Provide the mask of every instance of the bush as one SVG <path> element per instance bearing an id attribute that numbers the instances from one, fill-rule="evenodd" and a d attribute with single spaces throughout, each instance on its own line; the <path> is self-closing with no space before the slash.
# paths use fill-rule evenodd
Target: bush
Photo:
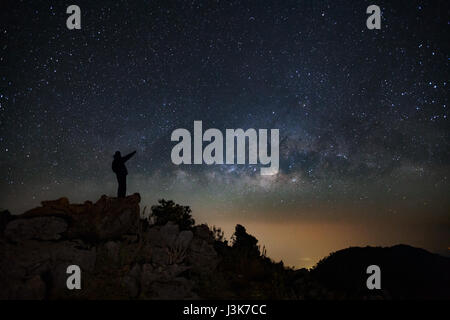
<path id="1" fill-rule="evenodd" d="M 253 255 L 258 256 L 260 255 L 259 247 L 257 246 L 258 240 L 253 236 L 247 233 L 245 228 L 241 225 L 237 224 L 235 228 L 235 232 L 232 239 L 233 241 L 233 248 L 238 250 L 249 255 Z"/>
<path id="2" fill-rule="evenodd" d="M 169 220 L 179 225 L 181 230 L 186 230 L 191 228 L 195 224 L 195 220 L 192 218 L 191 213 L 192 212 L 189 206 L 183 206 L 176 204 L 171 200 L 167 201 L 163 199 L 157 201 L 159 204 L 151 207 L 152 214 L 156 219 L 155 223 L 158 225 L 165 225 Z"/>

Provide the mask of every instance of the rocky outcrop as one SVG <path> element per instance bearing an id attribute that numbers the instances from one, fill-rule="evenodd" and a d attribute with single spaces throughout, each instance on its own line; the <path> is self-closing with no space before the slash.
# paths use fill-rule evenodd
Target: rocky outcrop
<path id="1" fill-rule="evenodd" d="M 32 239 L 45 240 L 57 240 L 61 238 L 63 233 L 67 231 L 68 223 L 64 219 L 56 217 L 35 217 L 37 218 L 23 219 L 18 219 L 11 222 L 6 226 L 5 237 L 14 242 L 19 242 Z"/>
<path id="2" fill-rule="evenodd" d="M 144 252 L 151 252 L 149 263 L 142 265 L 141 282 L 144 296 L 159 299 L 194 299 L 198 297 L 194 289 L 194 282 L 190 279 L 183 277 L 183 273 L 190 272 L 189 278 L 197 278 L 205 275 L 205 268 L 211 273 L 217 265 L 219 258 L 213 246 L 213 236 L 207 241 L 194 236 L 194 232 L 190 230 L 184 230 L 180 232 L 177 225 L 169 221 L 165 226 L 154 226 L 150 228 L 146 234 L 146 241 Z M 198 240 L 204 245 L 199 248 L 196 244 Z"/>
<path id="3" fill-rule="evenodd" d="M 21 240 L 24 234 L 27 237 L 36 237 L 41 240 L 49 240 L 48 237 L 52 237 L 70 239 L 75 239 L 80 238 L 92 241 L 117 238 L 128 233 L 136 233 L 139 220 L 140 210 L 139 206 L 140 198 L 140 194 L 134 194 L 123 199 L 113 198 L 103 196 L 95 203 L 87 201 L 83 204 L 70 204 L 67 198 L 63 198 L 53 201 L 43 201 L 41 206 L 28 211 L 16 218 L 7 225 L 6 229 L 11 240 Z M 12 234 L 18 233 L 22 235 L 17 237 Z M 38 231 L 42 229 L 45 231 Z M 36 230 L 30 230 L 32 228 Z"/>
<path id="4" fill-rule="evenodd" d="M 66 283 L 67 276 L 66 271 L 68 266 L 73 265 L 78 265 L 85 273 L 93 273 L 96 261 L 96 248 L 87 245 L 80 240 L 72 240 L 56 242 L 52 241 L 24 240 L 19 244 L 14 244 L 3 240 L 0 244 L 1 251 L 0 262 L 0 299 L 43 299 L 49 296 L 54 296 L 67 290 Z"/>
<path id="5" fill-rule="evenodd" d="M 188 258 L 188 262 L 192 265 L 193 269 L 200 273 L 209 273 L 213 271 L 216 267 L 218 262 L 217 254 L 213 246 L 214 240 L 212 233 L 206 225 L 195 226 L 194 230 L 195 238 L 193 238 L 189 245 L 190 253 Z"/>
<path id="6" fill-rule="evenodd" d="M 219 259 L 213 246 L 214 240 L 213 235 L 205 225 L 195 227 L 190 230 L 181 230 L 177 224 L 170 221 L 164 225 L 149 225 L 147 220 L 140 219 L 139 194 L 135 194 L 124 199 L 111 198 L 103 196 L 95 203 L 87 201 L 83 204 L 70 204 L 66 198 L 42 202 L 42 206 L 28 211 L 21 215 L 5 217 L 0 242 L 0 299 L 57 299 L 61 298 L 104 299 L 110 298 L 155 299 L 195 299 L 200 297 L 196 292 L 196 281 L 216 269 Z M 78 265 L 82 273 L 82 290 L 69 290 L 66 285 L 68 276 L 67 269 L 71 265 Z"/>
<path id="7" fill-rule="evenodd" d="M 65 198 L 52 201 L 44 201 L 41 206 L 16 217 L 6 212 L 0 212 L 0 299 L 257 299 L 383 299 L 432 298 L 449 299 L 450 259 L 429 253 L 424 250 L 405 246 L 397 246 L 389 248 L 352 248 L 336 252 L 320 262 L 313 270 L 286 268 L 282 262 L 276 263 L 261 252 L 256 238 L 248 233 L 243 226 L 237 224 L 231 245 L 225 240 L 219 229 L 211 229 L 206 225 L 195 226 L 188 207 L 180 206 L 171 201 L 161 200 L 159 206 L 153 207 L 158 214 L 158 219 L 140 219 L 140 197 L 138 193 L 124 199 L 110 198 L 103 195 L 96 203 L 72 204 Z M 369 291 L 365 284 L 367 265 L 375 263 L 383 266 L 383 291 Z M 68 278 L 72 276 L 69 267 L 76 265 L 81 271 L 81 290 L 70 290 L 67 286 Z M 172 218 L 164 216 L 167 211 Z"/>

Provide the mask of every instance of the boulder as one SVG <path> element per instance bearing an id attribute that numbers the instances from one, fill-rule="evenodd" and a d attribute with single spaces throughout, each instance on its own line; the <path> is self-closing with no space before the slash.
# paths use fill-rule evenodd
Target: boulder
<path id="1" fill-rule="evenodd" d="M 198 297 L 193 291 L 193 282 L 184 278 L 177 278 L 167 281 L 156 281 L 151 284 L 150 289 L 152 299 L 171 300 L 179 300 L 183 299 L 187 300 L 198 299 Z"/>
<path id="2" fill-rule="evenodd" d="M 32 239 L 36 238 L 36 234 L 40 237 L 44 237 L 44 240 L 51 240 L 61 233 L 60 231 L 65 225 L 65 232 L 64 237 L 68 239 L 82 239 L 90 241 L 107 240 L 119 238 L 126 234 L 136 234 L 140 216 L 140 210 L 139 206 L 140 198 L 140 194 L 136 193 L 125 198 L 112 198 L 104 195 L 94 204 L 88 200 L 83 204 L 70 204 L 67 198 L 63 198 L 52 201 L 43 201 L 41 206 L 28 211 L 21 215 L 15 218 L 23 221 L 14 223 L 10 228 L 20 228 L 22 231 L 20 238 L 28 239 Z M 40 229 L 40 227 L 32 227 L 38 225 L 42 225 L 48 222 L 51 226 L 50 231 L 38 231 L 33 229 Z M 32 223 L 25 222 L 26 219 L 33 219 Z M 50 228 L 47 226 L 41 229 L 46 230 Z M 11 235 L 13 230 L 8 233 Z M 61 223 L 65 220 L 65 224 Z M 33 220 L 39 218 L 39 220 Z"/>
<path id="3" fill-rule="evenodd" d="M 57 240 L 61 238 L 61 234 L 67 230 L 68 226 L 67 222 L 64 219 L 56 217 L 35 217 L 37 218 L 17 219 L 8 223 L 4 232 L 6 238 L 14 242 L 20 242 L 20 241 L 33 239 L 40 240 Z"/>
<path id="4" fill-rule="evenodd" d="M 160 229 L 161 242 L 160 245 L 162 246 L 169 247 L 173 247 L 178 236 L 179 232 L 179 226 L 170 221 Z"/>
<path id="5" fill-rule="evenodd" d="M 140 265 L 139 264 L 135 264 L 131 269 L 128 275 L 134 278 L 139 279 L 140 279 L 141 273 L 142 273 L 142 269 Z"/>
<path id="6" fill-rule="evenodd" d="M 119 262 L 119 258 L 120 244 L 116 242 L 112 241 L 107 241 L 109 242 L 105 243 L 105 247 L 107 254 L 107 255 L 110 259 L 116 263 Z"/>
<path id="7" fill-rule="evenodd" d="M 17 244 L 1 243 L 0 246 L 2 253 L 0 256 L 0 287 L 4 289 L 2 293 L 4 299 L 28 299 L 28 291 L 31 290 L 36 299 L 39 295 L 35 292 L 41 292 L 43 287 L 37 279 L 41 279 L 45 283 L 49 282 L 46 288 L 47 293 L 66 292 L 67 268 L 70 265 L 78 265 L 81 269 L 83 273 L 90 273 L 94 271 L 96 259 L 96 249 L 85 245 L 81 240 L 52 242 L 48 241 L 25 240 Z M 18 290 L 24 286 L 29 289 L 25 290 Z M 30 283 L 28 279 L 34 279 Z M 18 286 L 20 283 L 22 287 Z"/>
<path id="8" fill-rule="evenodd" d="M 211 244 L 214 243 L 214 237 L 212 232 L 206 224 L 202 224 L 194 227 L 194 236 L 198 238 L 206 241 Z"/>
<path id="9" fill-rule="evenodd" d="M 141 285 L 141 280 L 142 268 L 139 264 L 135 264 L 131 269 L 122 279 L 122 285 L 125 289 L 127 293 L 127 295 L 131 298 L 136 298 L 139 294 Z"/>
<path id="10" fill-rule="evenodd" d="M 131 234 L 127 235 L 123 235 L 121 238 L 125 243 L 129 244 L 133 244 L 139 241 L 139 239 L 138 235 L 134 234 Z"/>
<path id="11" fill-rule="evenodd" d="M 208 241 L 197 238 L 195 238 L 191 241 L 189 249 L 189 253 L 187 257 L 187 261 L 192 267 L 194 272 L 201 274 L 205 274 L 210 273 L 216 268 L 219 261 L 218 255 L 213 246 Z"/>
<path id="12" fill-rule="evenodd" d="M 22 300 L 41 300 L 45 299 L 46 295 L 46 285 L 42 279 L 39 275 L 35 275 L 21 283 L 13 290 L 13 296 L 18 298 Z"/>
<path id="13" fill-rule="evenodd" d="M 156 247 L 152 249 L 151 257 L 151 261 L 154 265 L 158 265 L 160 266 L 167 265 L 169 262 L 168 249 L 167 247 L 161 248 L 163 247 Z"/>
<path id="14" fill-rule="evenodd" d="M 180 234 L 179 234 L 175 244 L 177 248 L 186 249 L 188 248 L 193 238 L 193 234 L 192 231 L 184 230 L 185 231 L 181 231 Z"/>
<path id="15" fill-rule="evenodd" d="M 161 242 L 161 238 L 160 227 L 154 226 L 148 230 L 146 234 L 146 238 L 149 244 L 154 246 L 160 244 Z"/>
<path id="16" fill-rule="evenodd" d="M 175 264 L 171 265 L 168 268 L 164 270 L 164 274 L 166 279 L 171 279 L 177 277 L 187 270 L 191 269 L 191 267 L 190 266 Z"/>
<path id="17" fill-rule="evenodd" d="M 161 277 L 160 276 L 156 270 L 155 272 L 155 270 L 151 264 L 145 264 L 142 266 L 141 279 L 141 283 L 144 287 L 148 287 L 151 283 L 159 279 Z"/>
<path id="18" fill-rule="evenodd" d="M 106 296 L 131 298 L 174 299 L 193 299 L 199 297 L 194 293 L 192 280 L 199 274 L 211 273 L 217 265 L 218 258 L 213 246 L 214 238 L 208 227 L 204 225 L 181 231 L 179 225 L 169 221 L 165 225 L 143 226 L 140 218 L 139 193 L 122 199 L 103 196 L 95 203 L 88 201 L 81 204 L 71 204 L 67 198 L 62 198 L 52 201 L 43 201 L 41 206 L 28 211 L 18 216 L 6 215 L 0 218 L 0 227 L 5 228 L 0 243 L 0 299 L 57 299 L 76 298 L 93 299 Z M 70 264 L 80 266 L 82 274 L 82 290 L 66 290 L 67 268 Z M 185 272 L 193 269 L 193 273 Z"/>

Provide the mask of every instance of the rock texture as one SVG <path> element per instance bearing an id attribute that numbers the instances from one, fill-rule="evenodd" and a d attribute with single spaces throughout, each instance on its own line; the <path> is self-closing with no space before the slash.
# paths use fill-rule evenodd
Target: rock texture
<path id="1" fill-rule="evenodd" d="M 140 220 L 139 194 L 134 194 L 124 199 L 110 198 L 103 195 L 96 203 L 70 204 L 67 198 L 42 202 L 42 206 L 28 211 L 21 215 L 13 216 L 3 213 L 0 243 L 0 299 L 55 299 L 64 298 L 101 299 L 113 298 L 124 299 L 195 299 L 199 297 L 195 290 L 195 279 L 201 278 L 205 270 L 211 271 L 217 266 L 218 257 L 213 245 L 214 239 L 207 226 L 198 226 L 191 230 L 180 230 L 178 225 L 170 221 L 162 226 L 148 225 L 147 220 Z M 66 268 L 71 265 L 78 265 L 82 272 L 82 290 L 68 290 L 66 284 L 68 276 Z"/>
<path id="2" fill-rule="evenodd" d="M 322 260 L 313 270 L 286 268 L 282 262 L 276 263 L 261 252 L 256 238 L 246 232 L 243 226 L 237 224 L 231 245 L 224 240 L 220 230 L 203 225 L 194 226 L 189 207 L 179 206 L 170 201 L 160 200 L 160 206 L 153 207 L 158 213 L 158 219 L 140 219 L 139 194 L 134 194 L 124 199 L 110 198 L 103 195 L 96 203 L 72 204 L 65 198 L 52 201 L 44 201 L 41 206 L 17 216 L 10 215 L 8 211 L 0 212 L 0 299 L 247 299 L 435 299 L 450 299 L 450 258 L 435 255 L 421 249 L 404 246 L 397 246 L 389 248 L 352 248 L 339 251 Z M 368 290 L 365 285 L 367 264 L 379 264 L 383 269 L 383 290 Z M 81 274 L 81 290 L 68 290 L 66 283 L 68 279 L 67 268 L 72 265 L 80 266 Z"/>
<path id="3" fill-rule="evenodd" d="M 1 249 L 0 264 L 0 299 L 43 299 L 47 297 L 67 290 L 66 285 L 66 270 L 69 265 L 78 265 L 85 272 L 93 272 L 96 261 L 96 251 L 95 247 L 88 246 L 80 240 L 70 240 L 57 242 L 37 240 L 25 240 L 18 244 L 9 243 L 3 240 L 0 244 Z"/>
<path id="4" fill-rule="evenodd" d="M 36 239 L 41 240 L 57 240 L 61 238 L 63 233 L 67 231 L 68 225 L 64 219 L 56 217 L 35 217 L 37 218 L 22 219 L 18 219 L 11 222 L 6 226 L 5 234 L 6 238 L 14 242 L 20 242 L 24 240 Z"/>
<path id="5" fill-rule="evenodd" d="M 53 201 L 43 201 L 41 206 L 26 212 L 18 218 L 14 219 L 15 225 L 8 224 L 6 228 L 14 232 L 13 228 L 25 234 L 30 235 L 29 230 L 23 229 L 29 227 L 34 226 L 38 223 L 42 224 L 46 223 L 51 225 L 51 230 L 46 232 L 54 232 L 63 233 L 63 238 L 72 239 L 80 238 L 92 240 L 105 240 L 119 237 L 128 233 L 136 233 L 139 220 L 140 212 L 139 206 L 140 198 L 140 194 L 134 194 L 123 199 L 113 198 L 103 196 L 95 203 L 87 201 L 83 204 L 70 204 L 67 198 L 63 198 Z M 67 229 L 62 230 L 62 220 L 67 224 Z M 33 220 L 28 223 L 29 218 Z M 48 229 L 47 225 L 44 229 Z"/>

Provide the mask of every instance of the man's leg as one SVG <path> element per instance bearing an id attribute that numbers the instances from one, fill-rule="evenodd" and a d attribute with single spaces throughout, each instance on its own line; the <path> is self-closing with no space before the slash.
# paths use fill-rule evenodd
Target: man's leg
<path id="1" fill-rule="evenodd" d="M 117 176 L 118 184 L 118 198 L 124 198 L 126 195 L 126 175 L 119 175 Z"/>
<path id="2" fill-rule="evenodd" d="M 120 198 L 121 190 L 121 180 L 119 175 L 116 175 L 117 180 L 118 184 L 117 195 L 118 198 Z"/>
<path id="3" fill-rule="evenodd" d="M 123 185 L 123 190 L 122 197 L 125 198 L 126 196 L 126 175 L 124 175 L 123 178 L 122 187 Z"/>

